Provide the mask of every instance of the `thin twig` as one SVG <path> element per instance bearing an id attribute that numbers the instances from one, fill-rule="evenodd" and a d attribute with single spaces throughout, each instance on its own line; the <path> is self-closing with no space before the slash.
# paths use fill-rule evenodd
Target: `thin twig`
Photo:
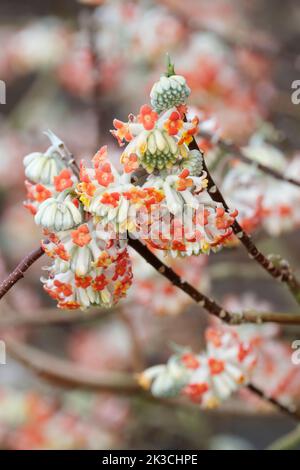
<path id="1" fill-rule="evenodd" d="M 239 316 L 234 315 L 223 309 L 213 300 L 209 298 L 184 281 L 170 268 L 163 263 L 138 240 L 129 239 L 129 244 L 149 263 L 159 272 L 172 282 L 176 286 L 180 288 L 211 314 L 231 324 L 236 324 L 236 320 Z M 29 255 L 18 265 L 17 269 L 10 274 L 8 278 L 11 280 L 7 288 L 7 280 L 3 282 L 0 288 L 0 292 L 5 290 L 2 296 L 20 279 L 23 277 L 24 273 L 34 261 L 38 259 L 44 253 L 39 249 Z M 294 418 L 300 418 L 296 413 L 278 402 L 274 399 L 265 396 L 263 391 L 258 389 L 254 386 L 250 386 L 250 390 L 266 400 Z M 75 375 L 74 378 L 67 366 L 58 376 L 58 380 L 63 384 L 75 386 L 83 386 L 82 381 Z M 49 378 L 43 367 L 43 361 L 38 361 L 35 365 L 35 369 L 39 371 L 42 377 Z M 88 376 L 83 382 L 86 382 L 88 389 L 92 387 L 89 379 L 94 380 L 94 374 L 92 377 Z M 118 386 L 113 383 L 107 384 L 107 388 L 113 388 Z M 12 349 L 15 355 L 20 352 L 20 348 Z M 25 362 L 25 357 L 21 351 L 20 356 Z M 55 362 L 54 367 L 54 372 L 59 364 Z M 8 343 L 10 351 L 13 343 Z"/>
<path id="2" fill-rule="evenodd" d="M 244 231 L 239 223 L 235 220 L 232 226 L 233 231 L 237 237 L 245 247 L 248 253 L 250 258 L 254 260 L 266 271 L 274 278 L 281 282 L 287 284 L 291 292 L 299 304 L 300 302 L 300 285 L 290 268 L 282 267 L 278 267 L 263 254 L 256 246 L 249 235 Z M 212 199 L 216 202 L 221 203 L 227 211 L 229 208 L 207 167 L 205 160 L 203 158 L 203 166 L 204 170 L 207 174 L 208 186 L 208 191 Z M 197 150 L 201 151 L 194 137 L 189 146 L 190 150 Z"/>
<path id="3" fill-rule="evenodd" d="M 39 377 L 56 385 L 68 388 L 83 388 L 90 391 L 132 394 L 138 393 L 142 393 L 141 389 L 133 375 L 118 372 L 100 373 L 96 371 L 89 371 L 85 368 L 74 365 L 68 361 L 56 358 L 33 347 L 24 344 L 10 338 L 6 338 L 5 342 L 7 351 L 11 356 L 30 370 L 34 371 Z"/>
<path id="4" fill-rule="evenodd" d="M 161 274 L 169 280 L 172 284 L 176 286 L 192 298 L 197 303 L 210 314 L 215 316 L 224 322 L 233 325 L 237 325 L 247 323 L 258 323 L 256 324 L 271 322 L 282 324 L 300 324 L 300 313 L 296 314 L 269 312 L 258 312 L 253 310 L 237 313 L 233 313 L 226 310 L 216 302 L 208 297 L 204 294 L 185 281 L 169 267 L 165 264 L 153 253 L 144 245 L 139 240 L 131 239 L 129 237 L 129 245 L 136 251 L 153 267 Z"/>
<path id="5" fill-rule="evenodd" d="M 128 314 L 124 307 L 119 309 L 119 317 L 123 322 L 127 329 L 130 335 L 131 339 L 131 344 L 133 359 L 134 372 L 142 372 L 145 368 L 142 346 L 140 341 L 137 335 L 136 330 L 131 318 Z"/>
<path id="6" fill-rule="evenodd" d="M 18 265 L 0 285 L 0 299 L 21 279 L 24 277 L 24 274 L 34 262 L 38 260 L 44 253 L 43 249 L 41 247 L 29 253 Z"/>
<path id="7" fill-rule="evenodd" d="M 266 400 L 271 404 L 278 408 L 285 414 L 290 417 L 292 417 L 295 419 L 300 420 L 300 410 L 295 407 L 297 406 L 287 406 L 281 403 L 277 400 L 274 398 L 270 396 L 266 396 L 264 392 L 253 384 L 250 383 L 247 387 L 249 390 L 258 396 L 265 401 Z"/>
<path id="8" fill-rule="evenodd" d="M 233 155 L 243 162 L 250 165 L 255 167 L 264 173 L 276 179 L 286 183 L 289 183 L 300 188 L 300 181 L 295 180 L 292 178 L 286 177 L 281 173 L 277 171 L 270 167 L 255 161 L 249 157 L 243 152 L 241 148 L 232 142 L 219 138 L 216 142 L 216 144 L 220 149 L 229 154 Z M 207 140 L 214 142 L 214 136 L 208 132 L 201 131 L 197 134 L 201 137 Z"/>
<path id="9" fill-rule="evenodd" d="M 75 311 L 64 311 L 57 309 L 40 309 L 37 314 L 26 313 L 22 312 L 22 315 L 14 313 L 0 316 L 0 329 L 14 327 L 35 327 L 52 325 L 77 323 L 86 322 L 90 322 L 98 319 L 102 319 L 114 312 L 112 309 L 98 309 L 90 309 L 89 312 Z"/>
<path id="10" fill-rule="evenodd" d="M 141 388 L 137 380 L 137 376 L 133 374 L 112 372 L 106 373 L 101 373 L 94 371 L 89 372 L 84 368 L 74 365 L 69 361 L 64 360 L 54 357 L 35 348 L 12 339 L 6 339 L 6 345 L 8 353 L 13 358 L 33 372 L 42 379 L 56 386 L 74 389 L 74 388 L 87 390 L 93 392 L 105 392 L 123 394 L 129 396 L 136 395 L 140 395 L 148 400 L 170 406 L 177 405 L 175 401 L 154 397 L 148 392 Z M 298 410 L 292 410 L 273 399 L 265 396 L 263 392 L 251 384 L 247 386 L 252 392 L 272 404 L 289 417 L 295 419 L 300 419 L 300 414 Z"/>

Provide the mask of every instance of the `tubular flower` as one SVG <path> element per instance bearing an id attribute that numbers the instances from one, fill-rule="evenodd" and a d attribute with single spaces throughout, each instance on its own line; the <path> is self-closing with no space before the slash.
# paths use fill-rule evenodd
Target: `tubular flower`
<path id="1" fill-rule="evenodd" d="M 145 388 L 150 389 L 155 396 L 164 396 L 173 397 L 182 394 L 186 396 L 192 401 L 197 403 L 203 408 L 213 408 L 218 406 L 240 387 L 248 382 L 256 362 L 256 357 L 250 345 L 241 341 L 236 332 L 209 329 L 206 333 L 207 346 L 206 351 L 200 354 L 194 354 L 188 351 L 184 351 L 171 357 L 166 365 L 154 366 L 140 375 L 140 382 Z"/>
<path id="2" fill-rule="evenodd" d="M 82 161 L 78 172 L 70 153 L 61 140 L 48 130 L 47 134 L 51 141 L 51 146 L 45 154 L 32 154 L 24 158 L 27 193 L 26 206 L 34 216 L 35 223 L 43 228 L 46 238 L 42 243 L 43 250 L 53 260 L 48 279 L 43 280 L 45 289 L 58 303 L 59 308 L 86 308 L 92 305 L 112 305 L 125 295 L 131 283 L 132 276 L 131 265 L 127 250 L 127 234 L 134 235 L 150 248 L 157 249 L 174 257 L 208 254 L 211 250 L 216 251 L 227 243 L 232 234 L 232 226 L 238 211 L 225 210 L 222 204 L 214 202 L 207 190 L 207 175 L 203 170 L 203 156 L 198 150 L 189 151 L 189 144 L 198 130 L 200 120 L 194 114 L 189 117 L 184 101 L 190 92 L 184 78 L 179 76 L 164 77 L 152 89 L 152 102 L 156 106 L 143 105 L 137 116 L 129 115 L 127 123 L 115 119 L 113 133 L 121 146 L 125 145 L 121 158 L 123 169 L 119 172 L 109 160 L 107 146 L 101 147 L 91 160 L 93 166 L 89 167 Z M 177 360 L 169 366 L 173 372 L 177 365 Z M 219 363 L 213 363 L 213 370 L 217 370 Z M 146 168 L 147 176 L 141 170 Z M 185 369 L 180 362 L 179 369 Z"/>
<path id="3" fill-rule="evenodd" d="M 130 228 L 128 221 L 129 201 L 126 195 L 136 188 L 130 182 L 131 177 L 130 173 L 126 172 L 120 174 L 110 162 L 104 159 L 101 164 L 95 166 L 95 160 L 93 168 L 86 168 L 83 161 L 81 165 L 81 180 L 77 189 L 80 200 L 83 204 L 86 211 L 97 217 L 97 220 L 104 229 L 109 226 L 117 232 L 124 232 Z"/>
<path id="4" fill-rule="evenodd" d="M 216 251 L 223 246 L 232 234 L 231 226 L 237 214 L 236 210 L 232 212 L 225 211 L 222 205 L 211 200 L 206 190 L 207 182 L 205 173 L 197 177 L 189 175 L 189 170 L 185 169 L 178 174 L 169 175 L 164 178 L 153 176 L 149 177 L 143 187 L 155 189 L 161 192 L 162 197 L 160 202 L 149 208 L 147 221 L 149 224 L 148 228 L 144 220 L 142 237 L 151 248 L 169 251 L 172 257 L 204 253 L 208 254 L 211 250 Z"/>
<path id="5" fill-rule="evenodd" d="M 187 158 L 183 160 L 180 164 L 181 169 L 188 169 L 191 176 L 198 176 L 202 173 L 203 167 L 203 157 L 201 153 L 197 150 L 194 150 L 190 151 Z"/>
<path id="6" fill-rule="evenodd" d="M 151 103 L 154 109 L 159 113 L 166 110 L 171 108 L 175 106 L 183 105 L 190 94 L 191 90 L 187 85 L 186 81 L 184 77 L 179 75 L 173 75 L 169 77 L 162 76 L 159 81 L 154 84 L 150 93 Z"/>
<path id="7" fill-rule="evenodd" d="M 57 192 L 61 192 L 73 186 L 72 175 L 71 171 L 67 169 L 63 169 L 60 173 L 60 174 L 54 177 L 54 185 Z"/>
<path id="8" fill-rule="evenodd" d="M 79 275 L 69 269 L 63 273 L 59 263 L 54 263 L 50 271 L 49 279 L 43 279 L 44 287 L 45 291 L 54 299 L 58 302 L 58 307 L 64 309 L 80 309 L 84 310 L 92 306 L 110 307 L 119 301 L 126 293 L 132 282 L 132 272 L 130 259 L 127 250 L 123 249 L 118 254 L 115 260 L 107 266 L 93 268 L 87 274 Z"/>
<path id="9" fill-rule="evenodd" d="M 74 199 L 68 191 L 64 191 L 55 198 L 53 197 L 46 199 L 39 207 L 35 217 L 35 223 L 50 231 L 60 232 L 61 231 L 70 229 L 77 226 L 83 222 L 83 213 L 77 198 Z"/>
<path id="10" fill-rule="evenodd" d="M 65 165 L 63 161 L 62 161 L 57 152 L 52 145 L 44 154 L 39 152 L 35 152 L 28 155 L 24 158 L 25 174 L 27 178 L 31 181 L 35 183 L 39 183 L 47 185 L 53 184 L 54 178 L 58 176 L 63 169 L 64 171 Z"/>
<path id="11" fill-rule="evenodd" d="M 140 122 L 146 130 L 151 130 L 153 129 L 158 118 L 157 112 L 153 111 L 151 107 L 147 105 L 143 105 L 140 110 L 140 113 L 138 117 L 138 122 Z"/>
<path id="12" fill-rule="evenodd" d="M 60 232 L 56 235 L 54 234 L 48 234 L 48 240 L 43 245 L 45 251 L 48 256 L 59 259 L 63 263 L 65 263 L 65 269 L 69 269 L 74 272 L 76 276 L 86 276 L 93 268 L 106 268 L 115 263 L 124 251 L 126 245 L 126 241 L 110 240 L 106 241 L 98 237 L 97 227 L 90 220 L 87 224 L 80 225 L 77 229 Z"/>
<path id="13" fill-rule="evenodd" d="M 50 198 L 54 198 L 60 193 L 66 190 L 74 187 L 77 182 L 76 176 L 67 168 L 61 153 L 65 150 L 63 142 L 55 135 L 50 130 L 46 133 L 52 144 L 44 155 L 37 152 L 27 155 L 24 159 L 25 174 L 30 181 L 25 181 L 25 185 L 27 190 L 27 198 L 23 205 L 34 215 L 37 213 L 41 204 Z"/>
<path id="14" fill-rule="evenodd" d="M 180 394 L 181 390 L 187 383 L 189 376 L 189 371 L 179 359 L 176 357 L 171 357 L 166 365 L 162 365 L 154 366 L 148 369 L 139 376 L 139 382 L 141 386 L 147 389 L 151 388 L 151 392 L 154 396 L 161 397 L 175 397 Z"/>
<path id="15" fill-rule="evenodd" d="M 172 168 L 177 160 L 179 150 L 174 139 L 169 135 L 167 131 L 157 129 L 150 132 L 146 135 L 141 134 L 141 136 L 137 143 L 140 155 L 140 164 L 151 174 L 155 169 L 162 170 L 165 168 Z"/>
<path id="16" fill-rule="evenodd" d="M 184 122 L 182 113 L 175 108 L 171 108 L 158 118 L 156 113 L 147 105 L 141 107 L 140 113 L 136 119 L 133 115 L 125 128 L 131 135 L 130 142 L 124 133 L 123 137 L 118 131 L 112 133 L 118 138 L 120 146 L 124 141 L 129 143 L 126 147 L 121 157 L 121 162 L 126 165 L 132 156 L 136 156 L 140 165 L 144 167 L 149 174 L 156 170 L 160 171 L 173 168 L 176 164 L 186 158 L 189 152 L 187 146 L 191 139 L 193 134 L 197 131 L 198 121 L 194 117 L 192 121 Z"/>
<path id="17" fill-rule="evenodd" d="M 34 184 L 30 183 L 29 181 L 25 181 L 25 186 L 27 190 L 27 198 L 23 205 L 30 211 L 32 215 L 35 215 L 37 211 L 40 204 L 48 198 L 52 197 L 53 193 L 52 194 L 53 189 L 52 186 L 45 186 L 40 183 Z"/>

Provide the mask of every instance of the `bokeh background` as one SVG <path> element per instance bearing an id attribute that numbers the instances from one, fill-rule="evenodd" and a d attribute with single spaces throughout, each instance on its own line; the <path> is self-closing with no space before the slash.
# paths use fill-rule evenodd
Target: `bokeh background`
<path id="1" fill-rule="evenodd" d="M 47 149 L 47 139 L 42 132 L 49 128 L 65 141 L 78 160 L 92 157 L 101 144 L 109 144 L 116 161 L 120 152 L 110 132 L 114 116 L 125 120 L 130 112 L 137 113 L 141 104 L 148 102 L 151 85 L 164 72 L 166 51 L 170 53 L 178 72 L 184 74 L 192 90 L 191 105 L 202 115 L 216 119 L 222 137 L 248 149 L 249 155 L 283 172 L 294 161 L 293 178 L 300 178 L 299 152 L 300 146 L 300 107 L 291 102 L 291 83 L 300 77 L 300 6 L 298 0 L 251 0 L 169 0 L 45 1 L 32 0 L 23 2 L 1 0 L 0 9 L 0 77 L 7 85 L 6 105 L 0 105 L 0 271 L 3 279 L 23 256 L 39 244 L 40 233 L 22 204 L 25 195 L 22 159 L 28 152 Z M 173 406 L 148 400 L 141 396 L 68 390 L 40 379 L 26 367 L 14 359 L 12 354 L 0 368 L 0 448 L 7 449 L 248 449 L 261 449 L 292 428 L 293 423 L 244 390 L 217 410 L 206 412 L 182 404 Z M 112 311 L 87 313 L 60 312 L 43 291 L 39 280 L 45 260 L 37 262 L 3 300 L 0 307 L 0 338 L 13 338 L 23 345 L 32 345 L 37 356 L 42 351 L 97 373 L 114 371 L 135 372 L 168 359 L 174 343 L 200 350 L 203 346 L 203 331 L 210 321 L 206 314 L 193 306 L 188 298 L 157 275 L 136 254 L 134 263 L 135 281 L 128 298 Z M 251 309 L 297 313 L 297 309 L 284 287 L 268 278 L 257 266 L 253 266 L 242 249 L 235 246 L 215 255 L 201 256 L 188 263 L 177 261 L 174 266 L 183 277 L 233 310 Z M 259 247 L 267 253 L 277 252 L 300 267 L 299 224 L 300 190 L 292 193 L 278 182 L 267 179 L 263 187 L 249 184 L 250 198 L 267 197 L 268 208 L 251 228 Z M 300 401 L 300 368 L 291 364 L 291 341 L 300 337 L 300 328 L 279 328 L 270 325 L 245 328 L 242 333 L 258 347 L 259 363 L 255 379 L 267 392 L 289 403 Z M 202 142 L 215 176 L 234 203 L 243 205 L 231 174 L 233 155 L 223 164 L 217 150 Z"/>

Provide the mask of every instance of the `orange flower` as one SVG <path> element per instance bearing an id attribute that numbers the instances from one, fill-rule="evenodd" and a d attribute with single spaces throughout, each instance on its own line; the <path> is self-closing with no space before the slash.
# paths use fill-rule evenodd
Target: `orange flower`
<path id="1" fill-rule="evenodd" d="M 111 258 L 107 252 L 103 251 L 100 255 L 97 260 L 97 267 L 107 267 L 112 264 L 112 260 Z"/>
<path id="2" fill-rule="evenodd" d="M 63 283 L 58 280 L 54 280 L 54 282 L 53 283 L 56 288 L 56 292 L 58 293 L 60 299 L 63 295 L 63 297 L 68 297 L 73 294 L 72 286 L 69 284 Z"/>
<path id="3" fill-rule="evenodd" d="M 140 113 L 138 116 L 138 122 L 139 122 L 143 125 L 146 130 L 151 130 L 153 129 L 158 118 L 158 114 L 148 105 L 143 105 L 140 109 Z"/>
<path id="4" fill-rule="evenodd" d="M 124 166 L 124 169 L 126 173 L 130 173 L 137 169 L 139 166 L 138 158 L 136 154 L 133 153 L 128 156 L 126 155 L 122 157 L 121 162 Z"/>
<path id="5" fill-rule="evenodd" d="M 120 146 L 124 145 L 123 142 L 124 140 L 128 142 L 130 142 L 133 138 L 129 130 L 129 126 L 128 123 L 125 123 L 117 119 L 113 119 L 113 124 L 116 130 L 114 130 L 110 131 L 113 136 L 117 139 Z"/>
<path id="6" fill-rule="evenodd" d="M 164 126 L 170 136 L 176 135 L 180 129 L 183 125 L 183 121 L 181 119 L 179 112 L 175 111 L 173 112 L 172 112 L 169 118 L 164 124 Z"/>
<path id="7" fill-rule="evenodd" d="M 183 191 L 192 186 L 193 185 L 193 181 L 190 177 L 189 179 L 188 177 L 190 173 L 188 169 L 184 169 L 179 176 L 179 178 L 175 185 L 177 190 L 179 191 Z"/>
<path id="8" fill-rule="evenodd" d="M 181 358 L 182 361 L 186 367 L 192 369 L 196 369 L 200 366 L 200 362 L 199 361 L 195 356 L 194 354 L 190 353 L 185 353 Z"/>
<path id="9" fill-rule="evenodd" d="M 56 191 L 61 192 L 68 188 L 73 186 L 73 182 L 71 178 L 72 175 L 70 171 L 71 170 L 65 169 L 61 171 L 61 172 L 58 176 L 54 177 L 54 184 Z"/>
<path id="10" fill-rule="evenodd" d="M 92 159 L 92 160 L 94 167 L 94 168 L 98 168 L 101 162 L 102 164 L 107 158 L 107 146 L 105 145 L 106 146 L 102 146 L 94 156 Z"/>
<path id="11" fill-rule="evenodd" d="M 104 204 L 111 205 L 115 208 L 116 207 L 117 207 L 119 202 L 120 196 L 120 194 L 116 192 L 111 192 L 113 193 L 105 193 L 102 197 L 100 202 Z"/>
<path id="12" fill-rule="evenodd" d="M 86 183 L 82 182 L 84 183 L 80 183 L 77 188 L 80 193 L 86 193 L 88 196 L 93 197 L 94 193 L 95 193 L 96 189 L 95 185 L 91 183 Z"/>
<path id="13" fill-rule="evenodd" d="M 115 281 L 118 277 L 123 277 L 126 272 L 128 265 L 128 255 L 126 251 L 124 251 L 118 258 L 116 265 L 115 271 L 114 275 L 112 279 L 113 280 Z"/>
<path id="14" fill-rule="evenodd" d="M 188 128 L 185 132 L 183 132 L 182 136 L 178 143 L 178 145 L 181 145 L 185 143 L 187 145 L 188 145 L 192 142 L 193 138 L 193 136 L 197 133 L 198 129 L 199 119 L 196 115 L 191 121 L 192 127 Z"/>
<path id="15" fill-rule="evenodd" d="M 220 331 L 216 331 L 216 330 L 212 328 L 208 328 L 205 333 L 205 337 L 207 342 L 212 342 L 215 347 L 220 347 L 221 345 L 221 337 L 222 335 Z"/>
<path id="16" fill-rule="evenodd" d="M 37 211 L 37 209 L 33 204 L 26 202 L 24 202 L 23 205 L 32 215 L 36 215 Z"/>
<path id="17" fill-rule="evenodd" d="M 202 382 L 204 383 L 198 383 L 190 384 L 184 388 L 184 394 L 190 398 L 193 402 L 199 402 L 203 394 L 207 392 L 209 388 L 207 382 Z"/>
<path id="18" fill-rule="evenodd" d="M 51 197 L 52 195 L 51 191 L 41 184 L 37 184 L 35 190 L 36 188 L 36 193 L 35 200 L 39 202 L 42 202 L 47 199 Z"/>
<path id="19" fill-rule="evenodd" d="M 217 375 L 223 372 L 224 370 L 224 361 L 212 358 L 209 358 L 208 361 L 209 366 L 211 374 L 213 375 Z"/>
<path id="20" fill-rule="evenodd" d="M 90 179 L 87 172 L 85 164 L 86 163 L 82 160 L 80 163 L 80 181 L 81 181 L 85 183 L 90 183 Z"/>
<path id="21" fill-rule="evenodd" d="M 80 277 L 80 276 L 75 275 L 75 279 L 76 287 L 85 289 L 91 285 L 92 280 L 91 276 Z"/>
<path id="22" fill-rule="evenodd" d="M 69 256 L 65 249 L 64 245 L 61 243 L 55 248 L 55 252 L 58 257 L 65 261 L 68 261 L 70 257 Z"/>
<path id="23" fill-rule="evenodd" d="M 97 276 L 94 280 L 92 284 L 94 290 L 99 291 L 103 290 L 107 285 L 108 284 L 108 280 L 106 279 L 104 274 L 100 274 L 102 275 Z"/>
<path id="24" fill-rule="evenodd" d="M 82 247 L 86 245 L 90 242 L 92 238 L 90 234 L 89 229 L 87 225 L 81 225 L 78 229 L 74 230 L 71 234 L 72 239 L 73 243 L 74 243 L 79 246 Z"/>
<path id="25" fill-rule="evenodd" d="M 70 301 L 64 302 L 60 301 L 57 305 L 58 308 L 63 309 L 74 310 L 80 308 L 80 304 L 74 301 Z"/>
<path id="26" fill-rule="evenodd" d="M 106 187 L 114 181 L 114 177 L 112 173 L 111 166 L 108 162 L 107 162 L 96 168 L 96 173 L 95 175 L 97 180 L 99 184 L 105 187 Z"/>

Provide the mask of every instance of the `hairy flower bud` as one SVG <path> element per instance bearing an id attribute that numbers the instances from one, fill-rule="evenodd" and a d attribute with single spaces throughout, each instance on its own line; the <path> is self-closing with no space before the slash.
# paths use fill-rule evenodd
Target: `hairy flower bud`
<path id="1" fill-rule="evenodd" d="M 198 176 L 202 173 L 203 169 L 203 158 L 201 154 L 198 150 L 194 150 L 190 151 L 187 158 L 182 160 L 179 166 L 183 169 L 188 169 L 189 171 L 190 176 Z"/>
<path id="2" fill-rule="evenodd" d="M 37 183 L 41 183 L 46 185 L 53 184 L 54 180 L 65 167 L 65 164 L 55 151 L 53 151 L 51 146 L 45 154 L 39 152 L 35 152 L 28 155 L 24 157 L 25 174 L 28 179 L 33 182 Z"/>
<path id="3" fill-rule="evenodd" d="M 184 104 L 187 98 L 190 94 L 190 90 L 186 83 L 185 77 L 178 75 L 173 75 L 169 77 L 162 76 L 159 81 L 154 84 L 150 93 L 151 103 L 154 109 L 159 113 L 166 110 L 178 105 Z"/>
<path id="4" fill-rule="evenodd" d="M 77 199 L 73 200 L 70 194 L 67 191 L 62 193 L 56 198 L 52 197 L 46 200 L 40 205 L 37 213 L 35 216 L 35 221 L 37 225 L 41 225 L 46 230 L 58 232 L 76 227 L 83 222 L 83 213 Z"/>

